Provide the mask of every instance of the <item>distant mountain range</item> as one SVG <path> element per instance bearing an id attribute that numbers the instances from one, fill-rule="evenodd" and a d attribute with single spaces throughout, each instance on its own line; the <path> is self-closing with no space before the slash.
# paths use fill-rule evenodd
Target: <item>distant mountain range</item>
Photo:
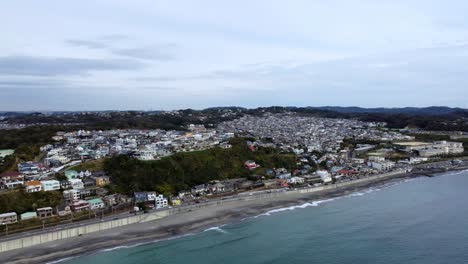
<path id="1" fill-rule="evenodd" d="M 456 113 L 461 112 L 468 112 L 468 109 L 447 107 L 443 106 L 417 107 L 390 108 L 372 108 L 352 107 L 330 106 L 325 106 L 321 107 L 306 107 L 312 109 L 327 110 L 342 113 L 360 114 L 367 113 L 395 114 L 400 114 L 423 115 L 444 115 Z"/>

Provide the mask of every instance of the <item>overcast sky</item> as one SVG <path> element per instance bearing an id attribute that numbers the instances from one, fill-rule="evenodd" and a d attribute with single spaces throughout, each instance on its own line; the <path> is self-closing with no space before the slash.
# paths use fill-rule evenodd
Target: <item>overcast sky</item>
<path id="1" fill-rule="evenodd" d="M 444 105 L 468 108 L 468 1 L 393 0 L 253 1 L 202 1 L 115 0 L 31 1 L 13 0 L 0 3 L 0 110 L 52 110 L 159 109 L 200 108 L 231 105 L 250 107 L 275 105 L 308 106 L 338 105 L 342 106 L 387 107 Z"/>

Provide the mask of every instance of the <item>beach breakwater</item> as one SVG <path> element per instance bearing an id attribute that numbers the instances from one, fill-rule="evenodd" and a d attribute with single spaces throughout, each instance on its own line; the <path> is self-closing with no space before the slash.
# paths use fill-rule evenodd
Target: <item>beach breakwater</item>
<path id="1" fill-rule="evenodd" d="M 227 198 L 188 206 L 184 206 L 142 214 L 134 215 L 119 219 L 90 224 L 58 230 L 48 231 L 44 233 L 28 236 L 24 236 L 0 242 L 0 253 L 17 249 L 20 249 L 42 244 L 59 240 L 68 239 L 92 233 L 133 224 L 155 221 L 162 218 L 173 215 L 212 206 L 220 206 L 233 202 L 272 199 L 283 196 L 295 194 L 318 193 L 344 189 L 351 187 L 356 187 L 397 177 L 406 175 L 406 171 L 396 171 L 346 182 L 342 182 L 331 185 L 309 188 L 298 189 L 286 191 L 281 191 L 246 194 Z"/>

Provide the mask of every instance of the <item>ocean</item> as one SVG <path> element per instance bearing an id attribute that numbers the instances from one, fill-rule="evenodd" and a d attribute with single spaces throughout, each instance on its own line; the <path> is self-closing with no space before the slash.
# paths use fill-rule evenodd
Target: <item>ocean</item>
<path id="1" fill-rule="evenodd" d="M 373 188 L 343 197 L 328 200 L 312 202 L 297 206 L 274 210 L 264 214 L 235 223 L 208 229 L 202 232 L 164 241 L 114 248 L 60 262 L 66 264 L 134 264 L 156 263 L 160 264 L 213 263 L 294 263 L 359 264 L 363 263 L 384 264 L 396 263 L 415 264 L 435 264 L 468 263 L 468 172 L 463 172 L 451 172 L 444 175 L 430 178 L 424 177 L 392 183 L 377 188 Z"/>

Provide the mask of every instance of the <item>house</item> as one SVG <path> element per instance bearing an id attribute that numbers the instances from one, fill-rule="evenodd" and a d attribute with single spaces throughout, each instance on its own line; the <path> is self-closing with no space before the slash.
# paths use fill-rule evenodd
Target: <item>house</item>
<path id="1" fill-rule="evenodd" d="M 51 217 L 53 215 L 53 211 L 52 207 L 45 207 L 43 208 L 39 208 L 36 210 L 37 212 L 38 217 L 41 219 L 43 219 Z"/>
<path id="2" fill-rule="evenodd" d="M 245 168 L 250 170 L 260 167 L 260 165 L 256 164 L 256 162 L 251 160 L 247 160 L 244 164 Z"/>
<path id="3" fill-rule="evenodd" d="M 155 201 L 155 203 L 156 209 L 160 209 L 163 208 L 168 207 L 168 199 L 166 198 L 162 195 L 158 195 Z"/>
<path id="4" fill-rule="evenodd" d="M 84 187 L 84 185 L 81 179 L 69 179 L 70 184 L 73 189 L 83 189 Z"/>
<path id="5" fill-rule="evenodd" d="M 22 163 L 18 164 L 18 171 L 23 174 L 36 174 L 40 172 L 42 172 L 46 170 L 45 166 L 41 163 L 37 162 L 29 162 L 25 163 Z"/>
<path id="6" fill-rule="evenodd" d="M 96 186 L 103 187 L 109 184 L 110 182 L 110 178 L 107 176 L 97 176 L 99 177 L 95 177 L 96 185 Z"/>
<path id="7" fill-rule="evenodd" d="M 172 206 L 180 206 L 182 204 L 182 200 L 178 197 L 171 197 L 170 201 Z"/>
<path id="8" fill-rule="evenodd" d="M 195 195 L 203 194 L 207 192 L 208 191 L 207 186 L 206 184 L 200 184 L 202 185 L 198 185 L 191 188 L 191 193 Z"/>
<path id="9" fill-rule="evenodd" d="M 329 172 L 324 170 L 319 170 L 315 173 L 317 173 L 317 175 L 319 175 L 322 180 L 323 183 L 330 183 L 332 182 L 332 178 Z"/>
<path id="10" fill-rule="evenodd" d="M 77 189 L 69 189 L 71 190 L 67 190 L 63 191 L 63 195 L 66 202 L 71 203 L 71 202 L 79 200 L 81 196 L 81 191 Z"/>
<path id="11" fill-rule="evenodd" d="M 218 181 L 216 181 L 212 184 L 209 184 L 207 188 L 211 193 L 217 193 L 224 192 L 225 190 L 224 185 Z"/>
<path id="12" fill-rule="evenodd" d="M 323 182 L 320 176 L 318 175 L 312 175 L 308 174 L 308 175 L 301 176 L 306 180 L 304 181 L 310 184 L 322 183 Z"/>
<path id="13" fill-rule="evenodd" d="M 87 170 L 85 171 L 80 171 L 78 175 L 81 179 L 82 178 L 89 177 L 93 174 Z"/>
<path id="14" fill-rule="evenodd" d="M 155 201 L 157 197 L 156 192 L 147 192 L 147 201 Z"/>
<path id="15" fill-rule="evenodd" d="M 23 221 L 24 220 L 34 219 L 37 218 L 37 213 L 35 212 L 26 212 L 20 215 L 20 219 Z"/>
<path id="16" fill-rule="evenodd" d="M 85 211 L 90 209 L 90 204 L 86 201 L 82 200 L 78 200 L 78 201 L 73 202 L 70 207 L 73 212 L 78 212 Z"/>
<path id="17" fill-rule="evenodd" d="M 112 194 L 110 195 L 105 196 L 104 195 L 103 200 L 106 206 L 110 207 L 111 206 L 117 205 L 118 203 L 118 199 L 116 198 L 118 198 L 116 194 Z"/>
<path id="18" fill-rule="evenodd" d="M 145 202 L 148 201 L 148 197 L 147 192 L 136 192 L 135 191 L 134 196 L 135 203 Z"/>
<path id="19" fill-rule="evenodd" d="M 86 197 L 91 197 L 96 196 L 97 192 L 97 188 L 86 188 L 84 189 L 80 189 L 80 198 L 83 199 L 88 198 Z"/>
<path id="20" fill-rule="evenodd" d="M 283 173 L 278 175 L 275 177 L 278 179 L 287 179 L 291 178 L 291 173 Z"/>
<path id="21" fill-rule="evenodd" d="M 290 177 L 292 178 L 288 179 L 288 183 L 293 184 L 302 184 L 306 181 L 305 180 L 303 177 L 294 176 L 296 177 Z"/>
<path id="22" fill-rule="evenodd" d="M 64 172 L 65 176 L 69 180 L 78 178 L 78 174 L 79 175 L 77 171 L 73 170 L 68 170 Z"/>
<path id="23" fill-rule="evenodd" d="M 57 214 L 60 216 L 64 216 L 68 215 L 72 213 L 70 206 L 65 204 L 60 204 L 62 205 L 57 206 Z"/>
<path id="24" fill-rule="evenodd" d="M 96 185 L 96 181 L 94 179 L 87 177 L 89 178 L 86 178 L 82 179 L 83 183 L 85 187 L 95 187 Z"/>
<path id="25" fill-rule="evenodd" d="M 376 161 L 370 162 L 368 163 L 369 167 L 373 168 L 379 171 L 384 171 L 389 170 L 395 166 L 395 162 L 389 161 L 383 160 L 385 161 L 375 162 Z"/>
<path id="26" fill-rule="evenodd" d="M 91 210 L 93 210 L 105 208 L 105 205 L 102 199 L 98 198 L 94 198 L 96 199 L 92 199 L 87 201 L 89 204 Z"/>
<path id="27" fill-rule="evenodd" d="M 16 187 L 21 186 L 24 184 L 24 177 L 22 173 L 16 172 L 8 172 L 0 175 L 0 182 L 1 188 L 6 189 L 12 189 Z"/>
<path id="28" fill-rule="evenodd" d="M 67 180 L 60 180 L 60 185 L 61 189 L 65 190 L 66 189 L 70 189 L 71 187 L 71 183 Z"/>
<path id="29" fill-rule="evenodd" d="M 56 180 L 43 180 L 42 182 L 41 180 L 42 190 L 45 191 L 50 191 L 59 190 L 60 188 L 60 182 Z"/>
<path id="30" fill-rule="evenodd" d="M 42 187 L 41 182 L 37 180 L 33 180 L 25 183 L 26 188 L 26 192 L 30 193 L 31 192 L 38 192 L 42 190 Z"/>
<path id="31" fill-rule="evenodd" d="M 17 223 L 18 220 L 16 212 L 10 212 L 6 213 L 0 214 L 0 225 L 10 224 Z"/>

